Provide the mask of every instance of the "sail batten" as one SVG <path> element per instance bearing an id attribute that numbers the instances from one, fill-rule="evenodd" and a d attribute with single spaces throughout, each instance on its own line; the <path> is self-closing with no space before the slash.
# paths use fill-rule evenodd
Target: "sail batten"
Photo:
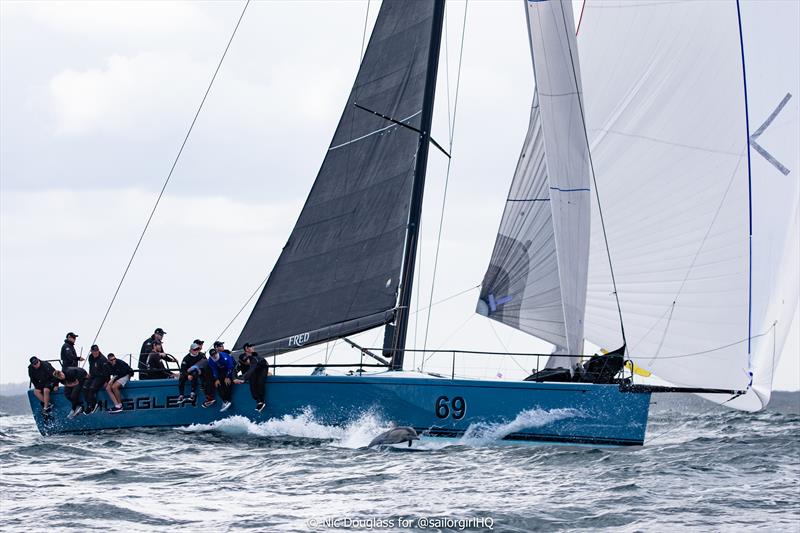
<path id="1" fill-rule="evenodd" d="M 286 350 L 300 347 L 297 339 L 305 339 L 302 345 L 340 337 L 387 323 L 394 317 L 419 140 L 418 133 L 358 108 L 355 103 L 376 110 L 414 128 L 420 128 L 425 91 L 435 2 L 383 2 L 351 92 L 317 177 L 296 224 L 236 344 L 237 349 L 248 342 L 268 350 Z"/>

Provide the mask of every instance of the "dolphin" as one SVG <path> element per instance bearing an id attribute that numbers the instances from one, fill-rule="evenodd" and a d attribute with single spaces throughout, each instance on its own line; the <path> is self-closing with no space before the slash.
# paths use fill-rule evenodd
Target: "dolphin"
<path id="1" fill-rule="evenodd" d="M 384 432 L 377 436 L 369 443 L 368 447 L 402 443 L 407 441 L 410 448 L 413 440 L 419 440 L 419 436 L 413 427 L 402 426 L 400 427 L 395 427 Z"/>

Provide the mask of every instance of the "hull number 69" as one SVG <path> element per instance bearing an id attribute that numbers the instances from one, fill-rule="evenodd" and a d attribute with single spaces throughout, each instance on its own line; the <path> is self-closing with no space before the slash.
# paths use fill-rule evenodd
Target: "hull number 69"
<path id="1" fill-rule="evenodd" d="M 466 412 L 466 402 L 463 397 L 457 396 L 450 399 L 446 396 L 441 396 L 436 399 L 435 406 L 435 413 L 438 418 L 443 419 L 450 417 L 457 420 L 462 419 Z"/>

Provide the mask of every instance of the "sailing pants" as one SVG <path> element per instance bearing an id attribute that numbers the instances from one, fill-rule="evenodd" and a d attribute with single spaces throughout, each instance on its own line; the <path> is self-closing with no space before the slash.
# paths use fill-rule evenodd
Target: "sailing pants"
<path id="1" fill-rule="evenodd" d="M 249 379 L 250 391 L 253 398 L 257 403 L 261 403 L 265 402 L 265 381 L 268 369 L 266 366 L 262 368 L 257 368 L 253 373 Z"/>
<path id="2" fill-rule="evenodd" d="M 89 408 L 93 408 L 96 403 L 97 392 L 104 387 L 107 381 L 101 377 L 91 377 L 86 380 L 85 385 L 85 395 L 87 403 Z"/>
<path id="3" fill-rule="evenodd" d="M 225 383 L 224 377 L 219 380 L 219 386 L 216 387 L 223 401 L 227 402 L 231 401 L 232 391 L 232 386 Z"/>
<path id="4" fill-rule="evenodd" d="M 185 389 L 185 385 L 188 381 L 190 384 L 191 392 L 196 395 L 198 388 L 198 382 L 202 379 L 200 375 L 196 374 L 192 374 L 192 378 L 190 382 L 188 379 L 189 374 L 185 372 L 181 372 L 178 385 L 179 387 L 179 392 L 180 396 L 184 396 Z"/>
<path id="5" fill-rule="evenodd" d="M 81 393 L 84 387 L 85 379 L 81 379 L 75 386 L 65 386 L 64 395 L 71 403 L 73 411 L 77 407 L 82 404 L 81 397 Z"/>

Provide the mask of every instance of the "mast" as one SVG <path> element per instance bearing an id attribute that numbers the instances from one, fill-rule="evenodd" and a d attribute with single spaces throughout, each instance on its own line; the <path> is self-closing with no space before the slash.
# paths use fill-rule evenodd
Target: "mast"
<path id="1" fill-rule="evenodd" d="M 412 188 L 410 213 L 405 243 L 401 279 L 399 287 L 399 300 L 391 349 L 393 355 L 391 363 L 392 370 L 402 370 L 403 364 L 415 266 L 428 155 L 431 138 L 430 133 L 432 123 L 439 56 L 444 16 L 445 0 L 433 0 L 435 3 L 429 53 L 420 129 L 419 145 Z"/>

